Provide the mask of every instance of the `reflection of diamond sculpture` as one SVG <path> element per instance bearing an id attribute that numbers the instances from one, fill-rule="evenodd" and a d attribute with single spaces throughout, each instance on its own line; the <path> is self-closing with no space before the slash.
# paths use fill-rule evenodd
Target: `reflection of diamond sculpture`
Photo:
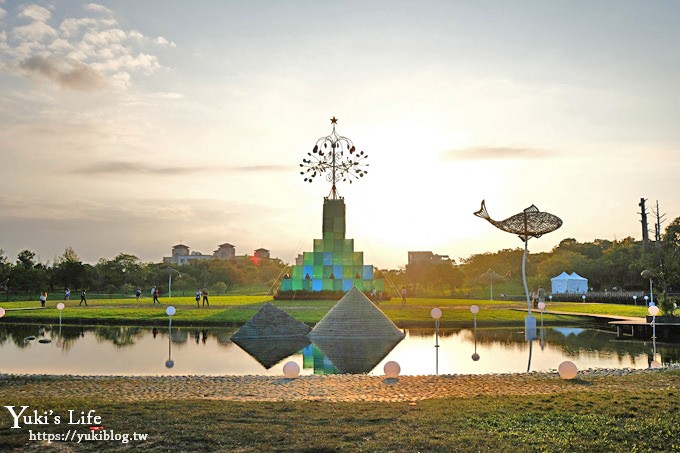
<path id="1" fill-rule="evenodd" d="M 233 342 L 237 345 L 267 369 L 271 368 L 278 363 L 294 354 L 298 353 L 309 344 L 309 340 L 305 337 L 298 337 L 296 338 L 275 338 L 271 339 L 257 338 L 233 338 Z"/>
<path id="2" fill-rule="evenodd" d="M 526 265 L 527 241 L 533 237 L 537 238 L 559 228 L 562 224 L 562 220 L 558 217 L 552 214 L 545 212 L 540 212 L 536 206 L 532 205 L 520 213 L 514 215 L 502 221 L 498 221 L 491 219 L 486 209 L 484 199 L 479 210 L 473 214 L 486 220 L 501 230 L 518 235 L 525 245 L 522 266 L 522 274 L 528 308 L 529 316 L 533 318 L 533 325 L 535 331 L 535 319 L 531 315 L 531 306 L 528 288 L 526 280 Z"/>
<path id="3" fill-rule="evenodd" d="M 299 166 L 304 169 L 299 173 L 304 176 L 304 181 L 311 183 L 315 177 L 325 175 L 326 180 L 332 183 L 329 199 L 337 199 L 338 195 L 336 187 L 336 183 L 340 181 L 352 183 L 354 179 L 359 179 L 369 172 L 363 168 L 369 165 L 363 161 L 369 156 L 363 151 L 357 152 L 351 140 L 336 133 L 335 126 L 338 120 L 334 116 L 331 120 L 334 129 L 330 135 L 319 139 L 313 149 Z"/>

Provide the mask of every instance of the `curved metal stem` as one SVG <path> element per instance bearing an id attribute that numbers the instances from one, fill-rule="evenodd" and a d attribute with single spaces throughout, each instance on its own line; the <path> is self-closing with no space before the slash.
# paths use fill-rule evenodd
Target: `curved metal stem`
<path id="1" fill-rule="evenodd" d="M 526 277 L 526 260 L 528 244 L 528 238 L 524 242 L 525 244 L 522 265 L 522 272 L 523 282 L 528 308 L 528 313 L 530 316 L 532 312 L 531 309 L 531 305 L 527 282 Z"/>

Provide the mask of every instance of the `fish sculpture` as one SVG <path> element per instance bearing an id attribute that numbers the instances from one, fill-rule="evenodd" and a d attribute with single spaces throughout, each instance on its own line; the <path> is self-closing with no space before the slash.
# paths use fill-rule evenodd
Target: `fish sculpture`
<path id="1" fill-rule="evenodd" d="M 486 209 L 485 200 L 483 200 L 479 211 L 475 212 L 474 215 L 486 220 L 501 230 L 518 235 L 524 243 L 533 237 L 537 238 L 545 234 L 556 230 L 563 224 L 562 220 L 558 217 L 549 213 L 539 211 L 537 207 L 533 204 L 521 212 L 501 221 L 493 220 L 489 215 Z"/>

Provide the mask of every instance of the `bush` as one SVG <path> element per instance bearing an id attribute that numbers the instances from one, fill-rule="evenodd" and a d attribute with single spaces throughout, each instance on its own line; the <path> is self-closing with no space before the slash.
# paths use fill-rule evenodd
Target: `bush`
<path id="1" fill-rule="evenodd" d="M 664 291 L 658 298 L 658 305 L 663 314 L 667 316 L 674 316 L 674 311 L 677 306 L 678 298 L 670 296 Z"/>

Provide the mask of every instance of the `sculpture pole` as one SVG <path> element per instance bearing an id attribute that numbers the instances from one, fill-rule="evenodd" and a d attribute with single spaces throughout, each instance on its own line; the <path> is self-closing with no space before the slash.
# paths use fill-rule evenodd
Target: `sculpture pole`
<path id="1" fill-rule="evenodd" d="M 523 282 L 528 308 L 528 313 L 530 316 L 532 312 L 531 307 L 530 299 L 526 277 L 526 260 L 528 244 L 528 239 L 524 241 L 525 246 L 524 249 L 522 265 L 522 272 Z"/>

